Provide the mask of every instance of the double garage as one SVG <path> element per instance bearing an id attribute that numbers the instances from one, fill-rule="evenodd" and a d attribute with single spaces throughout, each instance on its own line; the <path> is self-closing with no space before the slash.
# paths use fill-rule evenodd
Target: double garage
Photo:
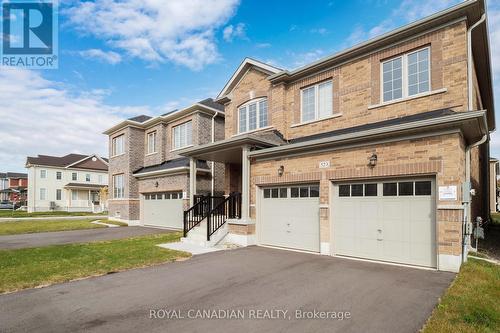
<path id="1" fill-rule="evenodd" d="M 156 193 L 143 193 L 141 196 L 141 220 L 143 225 L 172 229 L 183 229 L 183 192 L 158 192 Z"/>
<path id="2" fill-rule="evenodd" d="M 330 209 L 330 250 L 332 255 L 345 256 L 429 267 L 436 267 L 436 263 L 435 182 L 433 178 L 420 178 L 416 179 L 395 179 L 332 183 L 330 189 L 331 197 L 330 204 L 323 207 Z M 259 244 L 315 252 L 320 252 L 320 209 L 319 184 L 262 187 L 258 210 L 259 218 L 258 236 Z"/>

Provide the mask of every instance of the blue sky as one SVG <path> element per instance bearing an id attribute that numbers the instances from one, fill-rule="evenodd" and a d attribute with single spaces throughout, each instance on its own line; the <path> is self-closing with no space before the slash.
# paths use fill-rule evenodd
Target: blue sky
<path id="1" fill-rule="evenodd" d="M 382 0 L 317 0 L 306 5 L 300 1 L 220 0 L 99 0 L 88 2 L 66 0 L 60 2 L 59 31 L 59 70 L 0 70 L 0 134 L 0 171 L 23 171 L 26 155 L 47 154 L 59 155 L 74 152 L 107 154 L 107 141 L 102 131 L 121 119 L 141 113 L 157 115 L 208 97 L 215 97 L 244 57 L 249 56 L 283 68 L 293 69 L 460 2 L 455 0 L 406 0 L 402 1 Z M 489 7 L 489 17 L 495 77 L 499 75 L 500 50 L 495 46 L 500 44 L 500 5 Z M 500 141 L 494 137 L 493 155 L 500 156 Z"/>

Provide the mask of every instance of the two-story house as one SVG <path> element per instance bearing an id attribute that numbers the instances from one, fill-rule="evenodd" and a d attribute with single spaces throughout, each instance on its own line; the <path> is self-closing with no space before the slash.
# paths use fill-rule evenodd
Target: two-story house
<path id="1" fill-rule="evenodd" d="M 108 181 L 108 160 L 97 155 L 68 154 L 62 157 L 43 155 L 35 157 L 27 157 L 26 167 L 28 171 L 28 212 L 58 210 L 80 212 L 92 211 L 97 212 L 107 209 L 105 200 L 101 200 L 102 189 L 107 187 Z"/>
<path id="2" fill-rule="evenodd" d="M 11 172 L 7 172 L 5 173 L 0 173 L 0 201 L 4 202 L 5 201 L 18 204 L 25 205 L 27 198 L 27 185 L 28 183 L 27 174 L 23 173 Z"/>
<path id="3" fill-rule="evenodd" d="M 243 245 L 254 244 L 332 255 L 457 271 L 467 255 L 470 224 L 477 216 L 489 217 L 488 187 L 489 134 L 495 127 L 491 65 L 484 0 L 465 2 L 295 70 L 285 71 L 252 59 L 245 59 L 223 88 L 216 101 L 225 105 L 225 136 L 223 140 L 182 150 L 180 154 L 191 158 L 193 165 L 197 159 L 225 163 L 225 193 L 242 192 L 241 215 L 224 217 L 215 227 L 209 225 L 208 237 L 221 224 L 227 224 L 229 240 Z M 204 217 L 211 223 L 220 217 L 222 210 Z M 194 223 L 186 221 L 187 237 Z"/>
<path id="4" fill-rule="evenodd" d="M 205 99 L 186 108 L 155 117 L 142 115 L 125 120 L 104 132 L 109 138 L 110 161 L 109 166 L 110 189 L 109 218 L 124 221 L 130 224 L 137 224 L 179 229 L 183 229 L 183 211 L 189 207 L 189 202 L 195 200 L 195 195 L 221 195 L 223 191 L 224 165 L 199 160 L 194 169 L 190 164 L 188 158 L 178 155 L 179 150 L 224 139 L 224 110 L 223 105 L 216 103 L 211 99 Z M 195 173 L 197 177 L 195 182 L 189 182 Z"/>

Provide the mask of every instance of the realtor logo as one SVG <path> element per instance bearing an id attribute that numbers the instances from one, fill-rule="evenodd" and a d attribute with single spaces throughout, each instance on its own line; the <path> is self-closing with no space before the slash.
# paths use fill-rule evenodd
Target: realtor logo
<path id="1" fill-rule="evenodd" d="M 20 1 L 4 0 L 2 3 L 2 36 L 1 65 L 30 68 L 52 68 L 54 69 L 58 67 L 57 9 L 57 5 L 56 1 L 44 1 L 28 0 Z"/>

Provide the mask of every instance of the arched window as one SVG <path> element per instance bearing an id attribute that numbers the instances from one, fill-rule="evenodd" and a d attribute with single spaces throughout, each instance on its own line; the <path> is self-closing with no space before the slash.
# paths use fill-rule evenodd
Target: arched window
<path id="1" fill-rule="evenodd" d="M 238 133 L 242 133 L 251 131 L 268 126 L 268 111 L 267 98 L 259 98 L 248 102 L 242 105 L 238 109 Z"/>

